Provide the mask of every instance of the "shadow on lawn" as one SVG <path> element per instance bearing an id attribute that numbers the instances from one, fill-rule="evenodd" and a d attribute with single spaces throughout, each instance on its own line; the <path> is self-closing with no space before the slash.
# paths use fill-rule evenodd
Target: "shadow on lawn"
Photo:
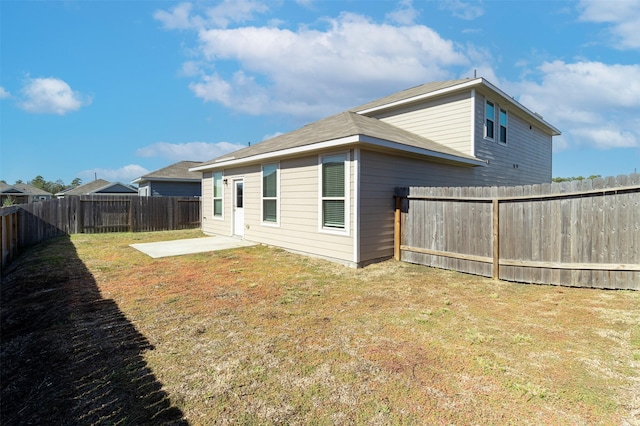
<path id="1" fill-rule="evenodd" d="M 166 424 L 187 425 L 180 409 L 174 407 L 142 356 L 144 351 L 154 349 L 126 318 L 113 300 L 103 298 L 93 277 L 76 254 L 75 248 L 68 237 L 60 237 L 41 244 L 26 251 L 2 272 L 1 299 L 1 351 L 0 360 L 1 412 L 3 424 Z"/>

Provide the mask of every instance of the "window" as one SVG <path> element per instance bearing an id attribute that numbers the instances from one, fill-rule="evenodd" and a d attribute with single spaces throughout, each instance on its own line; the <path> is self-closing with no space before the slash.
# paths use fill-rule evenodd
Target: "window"
<path id="1" fill-rule="evenodd" d="M 499 123 L 500 127 L 499 130 L 499 142 L 506 144 L 507 142 L 507 111 L 503 109 L 500 109 L 499 116 Z"/>
<path id="2" fill-rule="evenodd" d="M 263 222 L 272 223 L 278 223 L 278 164 L 271 164 L 262 166 L 262 218 Z"/>
<path id="3" fill-rule="evenodd" d="M 345 182 L 346 154 L 341 154 L 322 157 L 321 162 L 321 187 L 322 228 L 345 229 L 345 211 L 346 197 Z"/>
<path id="4" fill-rule="evenodd" d="M 223 177 L 222 172 L 213 172 L 213 217 L 223 217 Z"/>
<path id="5" fill-rule="evenodd" d="M 490 139 L 494 139 L 494 128 L 495 112 L 495 108 L 494 103 L 486 100 L 485 115 L 486 122 L 485 127 L 485 137 Z"/>

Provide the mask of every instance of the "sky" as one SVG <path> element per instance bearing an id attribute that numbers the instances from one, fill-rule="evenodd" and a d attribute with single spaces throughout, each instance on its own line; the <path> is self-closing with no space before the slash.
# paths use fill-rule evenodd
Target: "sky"
<path id="1" fill-rule="evenodd" d="M 81 179 L 85 183 L 97 178 L 127 183 L 140 176 L 182 160 L 205 161 L 400 90 L 428 82 L 482 76 L 562 131 L 562 135 L 554 138 L 553 177 L 630 174 L 640 168 L 640 0 L 511 1 L 475 0 L 385 1 L 247 0 L 175 2 L 138 0 L 82 1 L 36 1 L 0 0 L 0 179 L 10 184 L 41 176 L 48 181 Z"/>

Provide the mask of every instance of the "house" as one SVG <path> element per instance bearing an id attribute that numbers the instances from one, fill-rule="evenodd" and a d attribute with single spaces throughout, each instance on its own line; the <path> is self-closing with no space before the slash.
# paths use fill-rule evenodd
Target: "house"
<path id="1" fill-rule="evenodd" d="M 0 206 L 4 205 L 7 201 L 14 204 L 25 204 L 40 201 L 48 200 L 52 198 L 52 194 L 39 188 L 23 183 L 17 183 L 13 185 L 9 185 L 0 181 Z"/>
<path id="2" fill-rule="evenodd" d="M 63 198 L 69 196 L 100 195 L 105 196 L 137 196 L 138 194 L 137 188 L 118 182 L 111 182 L 101 179 L 97 179 L 93 181 L 76 187 L 64 190 L 55 194 L 56 198 Z"/>
<path id="3" fill-rule="evenodd" d="M 202 162 L 192 161 L 182 161 L 137 178 L 130 183 L 138 185 L 138 194 L 141 196 L 171 196 L 200 197 L 202 192 L 201 187 L 202 177 L 201 173 L 189 171 L 190 168 L 197 167 Z"/>
<path id="4" fill-rule="evenodd" d="M 394 188 L 402 186 L 476 186 L 536 184 L 551 181 L 552 138 L 560 131 L 482 77 L 425 84 L 383 98 L 310 124 L 293 131 L 214 159 L 191 169 L 203 173 L 202 229 L 205 233 L 233 236 L 358 267 L 393 256 L 394 230 Z"/>

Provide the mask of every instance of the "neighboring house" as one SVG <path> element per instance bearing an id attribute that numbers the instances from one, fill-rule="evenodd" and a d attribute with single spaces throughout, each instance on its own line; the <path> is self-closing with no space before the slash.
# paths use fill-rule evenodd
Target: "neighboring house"
<path id="1" fill-rule="evenodd" d="M 0 207 L 8 200 L 12 200 L 10 202 L 14 204 L 25 204 L 40 201 L 48 200 L 52 198 L 52 194 L 41 189 L 28 184 L 18 183 L 11 185 L 1 182 L 0 183 Z"/>
<path id="2" fill-rule="evenodd" d="M 108 196 L 137 196 L 138 194 L 137 188 L 118 182 L 109 182 L 102 179 L 98 179 L 91 182 L 56 193 L 55 196 L 59 198 L 63 198 L 67 196 L 97 195 Z"/>
<path id="3" fill-rule="evenodd" d="M 138 185 L 138 194 L 141 196 L 170 196 L 201 197 L 202 173 L 189 171 L 190 167 L 191 169 L 203 163 L 194 161 L 182 161 L 137 178 L 131 182 Z"/>
<path id="4" fill-rule="evenodd" d="M 409 89 L 316 122 L 293 131 L 223 156 L 191 169 L 203 173 L 202 229 L 205 233 L 234 236 L 354 266 L 363 266 L 392 256 L 394 239 L 394 188 L 401 186 L 474 186 L 535 184 L 551 181 L 552 137 L 561 134 L 558 130 L 483 78 L 475 78 L 427 84 Z"/>

